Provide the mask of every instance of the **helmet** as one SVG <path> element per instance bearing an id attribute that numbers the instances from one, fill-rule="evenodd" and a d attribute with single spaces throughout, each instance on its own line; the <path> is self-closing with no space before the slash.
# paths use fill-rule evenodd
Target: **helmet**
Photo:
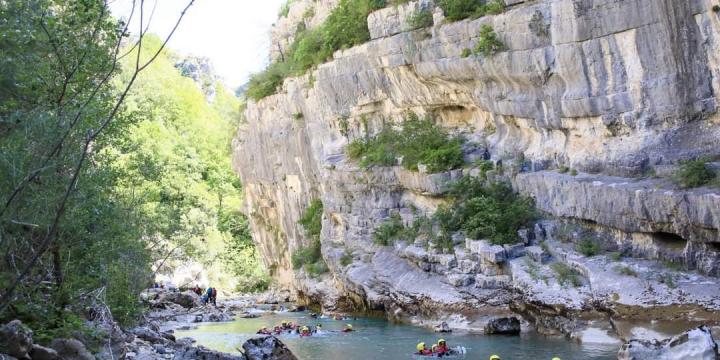
<path id="1" fill-rule="evenodd" d="M 306 326 L 303 326 L 301 330 L 303 331 L 307 331 L 310 329 Z"/>
<path id="2" fill-rule="evenodd" d="M 422 351 L 425 347 L 425 343 L 423 342 L 421 342 L 417 344 L 416 348 L 418 351 Z"/>
<path id="3" fill-rule="evenodd" d="M 433 352 L 436 348 L 437 350 L 438 344 L 433 344 L 431 348 L 433 349 Z"/>
<path id="4" fill-rule="evenodd" d="M 442 345 L 446 343 L 445 339 L 439 339 L 438 342 L 439 345 Z"/>
<path id="5" fill-rule="evenodd" d="M 497 355 L 491 355 L 489 359 L 490 360 L 501 360 L 501 358 Z"/>
<path id="6" fill-rule="evenodd" d="M 354 327 L 350 324 L 348 324 L 345 326 L 349 329 L 352 329 Z"/>
<path id="7" fill-rule="evenodd" d="M 558 357 L 553 357 L 552 360 L 562 360 Z"/>

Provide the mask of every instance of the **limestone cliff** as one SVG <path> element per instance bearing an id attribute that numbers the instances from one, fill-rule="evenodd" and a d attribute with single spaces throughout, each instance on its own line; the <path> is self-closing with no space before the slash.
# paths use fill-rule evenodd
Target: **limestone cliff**
<path id="1" fill-rule="evenodd" d="M 234 166 L 242 180 L 254 238 L 279 284 L 292 289 L 299 297 L 332 308 L 382 309 L 392 316 L 420 322 L 444 318 L 459 327 L 480 328 L 487 317 L 517 311 L 538 328 L 581 334 L 573 313 L 598 311 L 619 315 L 638 315 L 636 310 L 675 305 L 688 312 L 720 309 L 720 190 L 714 189 L 679 190 L 668 180 L 639 178 L 646 174 L 668 175 L 681 160 L 701 155 L 720 156 L 720 116 L 716 115 L 720 91 L 720 15 L 712 11 L 713 0 L 571 0 L 505 1 L 509 6 L 503 14 L 455 22 L 444 21 L 442 11 L 425 0 L 375 11 L 368 19 L 372 41 L 334 54 L 333 59 L 304 76 L 287 79 L 278 94 L 247 105 L 246 118 L 234 142 Z M 380 247 L 372 244 L 372 230 L 396 210 L 406 223 L 419 213 L 431 213 L 443 200 L 442 193 L 448 182 L 472 170 L 459 170 L 431 175 L 412 172 L 396 167 L 362 169 L 345 157 L 344 148 L 352 139 L 376 131 L 408 110 L 431 115 L 451 131 L 460 133 L 480 147 L 467 152 L 480 153 L 517 168 L 507 173 L 517 190 L 532 195 L 547 218 L 523 232 L 525 245 L 501 248 L 458 235 L 455 255 L 440 254 L 413 244 Z M 290 253 L 308 241 L 297 221 L 313 197 L 324 202 L 321 242 L 323 256 L 331 270 L 317 280 L 291 268 Z M 608 257 L 584 257 L 568 246 L 590 235 L 629 255 L 623 262 L 640 276 L 620 275 Z M 474 48 L 481 25 L 490 23 L 507 49 L 491 57 L 463 56 L 463 49 Z M 279 56 L 310 1 L 295 3 L 273 32 L 275 59 Z M 546 268 L 546 256 L 575 268 L 584 276 L 577 289 L 562 286 Z M 406 16 L 420 6 L 433 8 L 434 26 L 406 32 Z M 656 280 L 664 260 L 675 261 L 685 269 Z M 308 26 L 316 23 L 336 1 L 317 2 Z M 560 174 L 553 170 L 562 166 L 579 170 L 581 175 Z M 339 259 L 348 252 L 353 256 L 351 265 L 343 265 Z"/>

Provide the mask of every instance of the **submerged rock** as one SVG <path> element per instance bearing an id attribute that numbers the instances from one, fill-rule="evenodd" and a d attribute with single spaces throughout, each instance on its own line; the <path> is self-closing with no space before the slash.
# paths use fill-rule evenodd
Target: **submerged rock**
<path id="1" fill-rule="evenodd" d="M 0 327 L 0 352 L 14 357 L 21 358 L 26 357 L 32 346 L 32 331 L 25 327 L 20 320 L 14 320 Z"/>
<path id="2" fill-rule="evenodd" d="M 177 351 L 174 356 L 174 360 L 195 360 L 199 359 L 206 360 L 245 360 L 247 357 L 240 355 L 235 355 L 211 350 L 201 346 L 196 347 L 191 347 L 183 348 Z"/>
<path id="3" fill-rule="evenodd" d="M 677 336 L 659 341 L 655 340 L 631 340 L 622 346 L 618 354 L 618 360 L 667 360 L 682 359 L 705 360 L 718 360 L 718 346 L 714 341 L 709 328 L 702 326 L 698 328 L 690 330 Z"/>
<path id="4" fill-rule="evenodd" d="M 521 332 L 521 327 L 519 319 L 515 317 L 504 317 L 502 318 L 497 318 L 490 321 L 488 323 L 485 327 L 485 334 L 517 335 Z"/>
<path id="5" fill-rule="evenodd" d="M 273 336 L 261 336 L 259 337 L 255 337 L 248 340 L 242 346 L 248 360 L 298 360 L 293 353 L 277 338 Z"/>

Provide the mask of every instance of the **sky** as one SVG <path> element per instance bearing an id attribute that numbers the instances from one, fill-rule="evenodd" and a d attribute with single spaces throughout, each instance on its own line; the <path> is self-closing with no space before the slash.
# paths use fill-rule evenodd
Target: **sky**
<path id="1" fill-rule="evenodd" d="M 215 69 L 229 87 L 233 89 L 245 83 L 250 74 L 262 70 L 268 63 L 269 30 L 277 18 L 279 9 L 284 0 L 196 0 L 186 14 L 168 46 L 179 54 L 209 57 Z M 145 0 L 145 18 L 155 9 L 149 30 L 164 39 L 174 25 L 179 15 L 189 0 Z M 117 17 L 126 17 L 130 12 L 132 0 L 109 0 L 112 12 Z M 138 23 L 131 27 L 132 34 L 138 33 Z"/>

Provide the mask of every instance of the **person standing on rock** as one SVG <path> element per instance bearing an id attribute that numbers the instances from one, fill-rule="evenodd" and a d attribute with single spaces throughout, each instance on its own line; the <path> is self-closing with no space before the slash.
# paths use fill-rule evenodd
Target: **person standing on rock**
<path id="1" fill-rule="evenodd" d="M 213 305 L 213 306 L 217 307 L 216 301 L 217 297 L 217 292 L 216 288 L 212 287 L 211 289 L 210 298 L 209 296 L 210 301 Z"/>

